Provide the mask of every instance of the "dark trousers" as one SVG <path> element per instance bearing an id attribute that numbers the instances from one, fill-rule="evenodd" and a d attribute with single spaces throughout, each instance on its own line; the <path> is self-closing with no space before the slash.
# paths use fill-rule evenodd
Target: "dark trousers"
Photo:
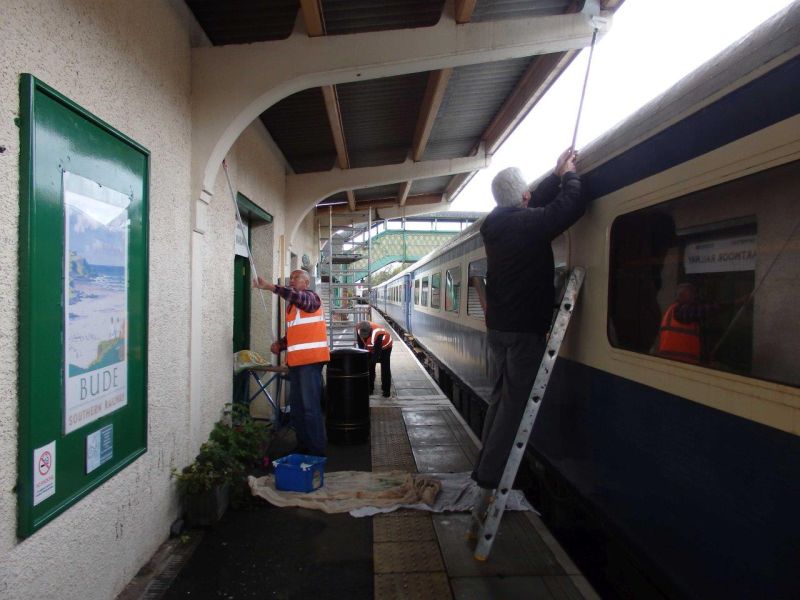
<path id="1" fill-rule="evenodd" d="M 482 448 L 472 474 L 473 478 L 480 487 L 493 489 L 498 486 L 515 438 L 546 344 L 544 336 L 532 333 L 495 331 L 490 329 L 486 332 L 489 351 L 489 375 L 494 384 L 482 434 Z"/>
<path id="2" fill-rule="evenodd" d="M 381 368 L 382 391 L 384 396 L 388 397 L 391 392 L 391 380 L 390 359 L 392 348 L 376 350 L 377 354 L 375 358 L 370 360 L 370 368 L 369 372 L 370 378 L 370 388 L 371 394 L 374 390 L 374 385 L 376 377 L 376 362 L 380 362 Z"/>
<path id="3" fill-rule="evenodd" d="M 312 455 L 325 456 L 327 439 L 324 418 L 321 407 L 322 377 L 322 363 L 298 366 L 289 368 L 290 390 L 289 397 L 291 420 L 292 425 L 296 432 L 299 445 L 307 452 Z"/>

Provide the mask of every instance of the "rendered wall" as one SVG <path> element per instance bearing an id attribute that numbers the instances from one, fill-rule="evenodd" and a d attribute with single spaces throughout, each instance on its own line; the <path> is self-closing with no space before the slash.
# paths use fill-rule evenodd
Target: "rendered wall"
<path id="1" fill-rule="evenodd" d="M 0 597 L 7 599 L 51 598 L 108 600 L 122 588 L 163 541 L 179 509 L 169 468 L 187 462 L 189 345 L 190 225 L 189 183 L 190 147 L 190 49 L 187 31 L 171 8 L 159 0 L 141 0 L 136 2 L 3 0 L 0 42 L 0 143 L 8 148 L 0 157 L 0 334 L 0 488 Z M 16 497 L 15 492 L 17 440 L 17 255 L 19 131 L 14 123 L 19 104 L 19 74 L 28 71 L 151 150 L 148 407 L 148 453 L 25 541 L 16 540 Z"/>
<path id="2" fill-rule="evenodd" d="M 108 1 L 104 0 L 2 0 L 0 31 L 0 144 L 8 149 L 0 155 L 0 441 L 0 596 L 3 600 L 56 599 L 106 600 L 115 596 L 161 544 L 180 509 L 170 470 L 189 464 L 231 395 L 232 372 L 231 351 L 232 327 L 234 212 L 224 175 L 220 169 L 212 199 L 206 208 L 205 230 L 198 232 L 193 212 L 197 194 L 191 178 L 192 141 L 197 132 L 191 120 L 190 30 L 197 31 L 167 0 Z M 14 122 L 19 108 L 19 75 L 29 72 L 150 150 L 151 154 L 149 226 L 150 230 L 148 401 L 148 450 L 145 455 L 30 537 L 21 541 L 16 538 L 17 391 L 19 131 Z M 258 272 L 271 281 L 288 274 L 290 240 L 286 239 L 285 163 L 260 122 L 256 121 L 245 130 L 227 156 L 234 187 L 275 217 L 273 224 L 255 227 L 251 235 Z M 252 297 L 251 336 L 253 348 L 266 353 L 275 336 L 276 298 L 266 293 L 267 312 L 256 294 Z M 317 233 L 311 213 L 297 232 L 290 251 L 318 260 Z M 192 341 L 192 314 L 199 315 L 200 334 Z M 193 293 L 192 278 L 200 282 L 198 293 Z M 192 382 L 192 364 L 201 376 Z"/>

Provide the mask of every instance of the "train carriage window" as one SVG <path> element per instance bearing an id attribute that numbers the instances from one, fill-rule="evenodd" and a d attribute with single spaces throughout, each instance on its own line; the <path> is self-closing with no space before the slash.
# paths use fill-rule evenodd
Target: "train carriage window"
<path id="1" fill-rule="evenodd" d="M 467 304 L 467 314 L 478 319 L 484 320 L 484 311 L 483 306 L 484 300 L 481 299 L 482 289 L 478 286 L 485 285 L 487 262 L 485 258 L 470 263 L 468 269 L 469 276 L 468 281 Z"/>
<path id="2" fill-rule="evenodd" d="M 429 276 L 422 277 L 421 303 L 422 306 L 428 306 L 429 288 Z"/>
<path id="3" fill-rule="evenodd" d="M 796 300 L 796 283 L 800 278 L 800 207 L 795 198 L 800 179 L 800 161 L 618 217 L 612 225 L 609 283 L 608 338 L 614 347 L 796 386 L 800 385 L 800 370 L 796 368 L 796 358 L 800 352 L 800 304 Z"/>
<path id="4" fill-rule="evenodd" d="M 414 283 L 414 305 L 419 305 L 420 299 L 420 279 L 416 279 Z"/>
<path id="5" fill-rule="evenodd" d="M 435 308 L 439 309 L 441 306 L 441 272 L 431 275 L 431 293 L 430 304 L 431 308 Z"/>
<path id="6" fill-rule="evenodd" d="M 445 298 L 445 310 L 452 312 L 459 312 L 461 279 L 461 267 L 454 267 L 446 271 Z"/>

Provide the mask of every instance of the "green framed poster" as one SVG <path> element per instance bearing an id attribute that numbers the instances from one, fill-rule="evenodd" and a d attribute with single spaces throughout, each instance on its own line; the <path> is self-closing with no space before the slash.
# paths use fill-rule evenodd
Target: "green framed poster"
<path id="1" fill-rule="evenodd" d="M 27 537 L 147 451 L 148 212 L 149 151 L 30 75 L 22 74 L 20 86 L 21 152 L 20 156 L 19 315 L 18 536 Z"/>

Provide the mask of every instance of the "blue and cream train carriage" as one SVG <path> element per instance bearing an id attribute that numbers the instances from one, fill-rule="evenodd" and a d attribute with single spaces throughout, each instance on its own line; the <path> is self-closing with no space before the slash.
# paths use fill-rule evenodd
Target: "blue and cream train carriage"
<path id="1" fill-rule="evenodd" d="M 584 567 L 611 570 L 621 555 L 640 575 L 622 584 L 627 598 L 800 598 L 800 203 L 800 4 L 795 4 L 582 151 L 579 168 L 592 203 L 586 215 L 553 245 L 556 262 L 563 268 L 581 264 L 587 271 L 586 282 L 530 444 L 532 470 L 539 483 L 541 508 L 558 532 L 577 518 L 612 547 L 603 564 Z M 373 290 L 371 302 L 434 357 L 439 378 L 470 425 L 479 433 L 488 392 L 484 319 L 472 278 L 485 275 L 486 263 L 478 222 L 453 241 Z M 656 348 L 661 317 L 683 282 L 694 283 L 706 316 L 701 323 L 702 357 L 699 365 L 659 357 Z"/>

